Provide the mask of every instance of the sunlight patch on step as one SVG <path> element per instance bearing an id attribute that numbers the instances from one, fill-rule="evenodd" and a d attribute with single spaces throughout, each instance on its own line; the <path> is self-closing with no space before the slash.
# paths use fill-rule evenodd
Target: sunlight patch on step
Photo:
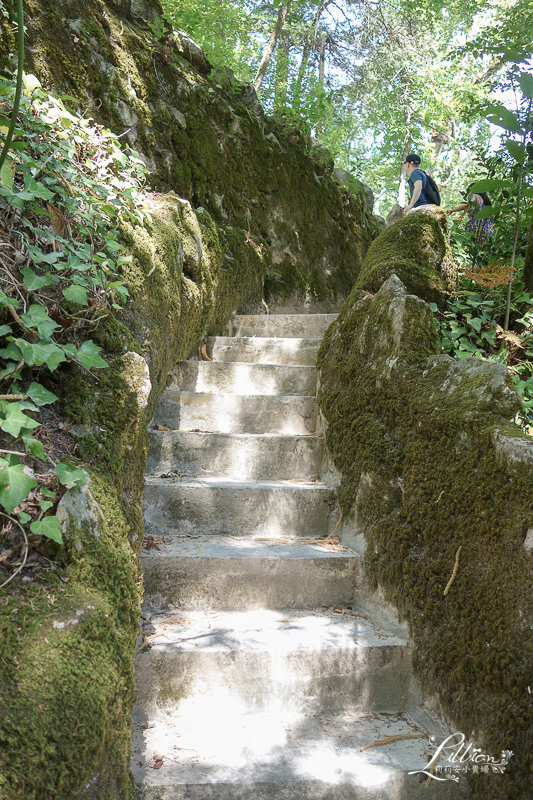
<path id="1" fill-rule="evenodd" d="M 367 788 L 376 787 L 387 783 L 390 779 L 391 771 L 390 766 L 371 764 L 362 756 L 352 751 L 345 753 L 336 751 L 332 749 L 324 749 L 323 743 L 317 743 L 315 748 L 307 749 L 305 753 L 295 758 L 295 773 L 303 778 L 326 782 L 333 785 L 350 781 L 359 786 Z"/>

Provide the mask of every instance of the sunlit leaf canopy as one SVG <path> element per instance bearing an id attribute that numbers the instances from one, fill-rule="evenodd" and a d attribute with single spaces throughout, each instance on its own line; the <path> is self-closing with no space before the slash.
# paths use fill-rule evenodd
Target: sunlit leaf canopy
<path id="1" fill-rule="evenodd" d="M 513 87 L 523 98 L 531 95 L 533 79 L 530 58 L 533 48 L 533 0 L 276 0 L 267 3 L 254 0 L 164 0 L 165 10 L 176 27 L 185 31 L 203 47 L 213 64 L 230 68 L 238 80 L 253 82 L 283 11 L 284 17 L 258 93 L 267 113 L 298 118 L 308 123 L 314 136 L 330 148 L 338 166 L 347 169 L 374 189 L 380 213 L 386 213 L 397 199 L 402 161 L 411 150 L 421 154 L 424 166 L 439 182 L 444 204 L 456 202 L 468 183 L 484 176 L 483 159 L 497 146 L 495 126 L 513 120 L 497 117 L 496 104 L 503 115 L 513 110 Z"/>

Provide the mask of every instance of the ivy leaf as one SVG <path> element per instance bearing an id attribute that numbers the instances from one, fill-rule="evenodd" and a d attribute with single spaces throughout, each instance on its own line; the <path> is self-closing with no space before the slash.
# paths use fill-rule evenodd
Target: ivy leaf
<path id="1" fill-rule="evenodd" d="M 85 340 L 76 352 L 76 360 L 80 362 L 85 368 L 89 369 L 94 366 L 96 369 L 103 368 L 107 368 L 108 364 L 100 357 L 99 353 L 102 348 L 98 346 L 91 340 Z"/>
<path id="2" fill-rule="evenodd" d="M 19 404 L 15 402 L 10 402 L 7 407 L 5 419 L 0 420 L 0 428 L 4 431 L 15 437 L 19 436 L 21 429 L 31 429 L 37 427 L 39 427 L 40 423 L 27 416 L 19 407 Z"/>
<path id="3" fill-rule="evenodd" d="M 54 516 L 47 516 L 39 520 L 34 521 L 30 526 L 30 531 L 36 535 L 41 535 L 51 539 L 59 544 L 63 543 L 59 520 Z"/>
<path id="4" fill-rule="evenodd" d="M 1 183 L 8 188 L 11 189 L 13 185 L 16 170 L 16 166 L 14 162 L 10 161 L 6 161 L 0 170 L 0 183 Z"/>
<path id="5" fill-rule="evenodd" d="M 53 472 L 58 475 L 60 482 L 69 489 L 76 488 L 86 485 L 88 476 L 85 470 L 81 468 L 75 467 L 65 462 L 59 462 Z"/>
<path id="6" fill-rule="evenodd" d="M 8 334 L 12 333 L 12 328 L 8 325 L 0 325 L 0 336 L 4 336 Z"/>
<path id="7" fill-rule="evenodd" d="M 29 176 L 25 181 L 25 192 L 30 192 L 34 197 L 38 197 L 45 200 L 49 200 L 54 199 L 55 193 L 46 188 L 41 182 L 36 181 L 33 177 Z"/>
<path id="8" fill-rule="evenodd" d="M 32 382 L 26 392 L 26 393 L 37 406 L 40 406 L 52 403 L 58 400 L 57 396 L 36 382 Z"/>
<path id="9" fill-rule="evenodd" d="M 0 467 L 0 503 L 10 515 L 14 508 L 20 504 L 28 495 L 30 491 L 38 485 L 37 482 L 26 473 L 22 464 L 19 464 L 7 467 Z"/>
<path id="10" fill-rule="evenodd" d="M 49 253 L 45 253 L 38 247 L 28 244 L 27 243 L 27 248 L 30 255 L 35 264 L 46 263 L 50 264 L 54 264 L 59 258 L 63 256 L 63 251 L 52 251 Z"/>
<path id="11" fill-rule="evenodd" d="M 25 512 L 19 512 L 18 516 L 19 522 L 23 525 L 24 525 L 32 519 L 30 515 Z"/>
<path id="12" fill-rule="evenodd" d="M 19 304 L 17 300 L 13 298 L 9 298 L 4 292 L 0 290 L 0 308 L 6 307 L 10 305 L 16 309 Z"/>
<path id="13" fill-rule="evenodd" d="M 43 339 L 48 339 L 54 332 L 60 326 L 50 318 L 46 309 L 42 305 L 32 304 L 29 308 L 27 313 L 21 315 L 21 319 L 26 327 L 31 328 L 37 328 L 38 335 Z"/>
<path id="14" fill-rule="evenodd" d="M 30 366 L 40 366 L 45 363 L 51 371 L 54 371 L 60 363 L 66 360 L 63 350 L 58 346 L 52 343 L 47 343 L 39 342 L 35 344 L 31 344 L 22 339 L 17 339 L 16 343 L 21 349 L 25 362 Z"/>
<path id="15" fill-rule="evenodd" d="M 54 504 L 52 501 L 48 500 L 41 500 L 39 503 L 40 507 L 43 512 L 45 512 L 51 508 Z"/>
<path id="16" fill-rule="evenodd" d="M 87 291 L 82 287 L 74 284 L 64 289 L 62 293 L 66 300 L 76 303 L 80 305 L 87 306 L 88 304 L 87 295 Z"/>
<path id="17" fill-rule="evenodd" d="M 9 342 L 8 346 L 5 348 L 0 350 L 0 357 L 1 357 L 7 360 L 12 360 L 18 363 L 22 357 L 22 353 L 19 347 L 13 342 Z"/>
<path id="18" fill-rule="evenodd" d="M 49 275 L 38 276 L 30 267 L 24 267 L 21 271 L 25 287 L 30 291 L 34 291 L 40 289 L 53 283 L 53 278 Z"/>
<path id="19" fill-rule="evenodd" d="M 46 461 L 46 455 L 42 443 L 28 434 L 22 436 L 22 438 L 25 448 L 31 452 L 35 457 L 43 461 Z"/>

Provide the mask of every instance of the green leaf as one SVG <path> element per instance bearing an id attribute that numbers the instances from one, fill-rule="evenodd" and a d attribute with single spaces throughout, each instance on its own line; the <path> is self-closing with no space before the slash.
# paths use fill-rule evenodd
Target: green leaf
<path id="1" fill-rule="evenodd" d="M 519 77 L 519 82 L 522 92 L 526 98 L 533 98 L 533 76 L 531 73 L 523 72 Z"/>
<path id="2" fill-rule="evenodd" d="M 86 485 L 88 476 L 85 470 L 81 468 L 75 467 L 65 462 L 59 462 L 54 471 L 58 476 L 61 483 L 69 489 L 76 488 Z"/>
<path id="3" fill-rule="evenodd" d="M 60 523 L 57 517 L 53 516 L 47 516 L 35 521 L 30 526 L 30 531 L 36 535 L 41 535 L 51 539 L 59 544 L 63 543 L 60 527 Z"/>
<path id="4" fill-rule="evenodd" d="M 58 400 L 57 396 L 36 382 L 32 382 L 26 392 L 26 393 L 37 406 L 40 406 L 52 403 Z"/>
<path id="5" fill-rule="evenodd" d="M 470 188 L 470 192 L 474 193 L 491 191 L 491 190 L 503 188 L 513 188 L 513 184 L 510 180 L 490 179 L 485 179 L 475 182 Z"/>
<path id="6" fill-rule="evenodd" d="M 82 287 L 74 284 L 64 289 L 62 293 L 66 300 L 76 303 L 80 305 L 87 306 L 88 304 L 87 295 L 87 291 Z"/>
<path id="7" fill-rule="evenodd" d="M 32 519 L 30 515 L 25 512 L 19 512 L 18 516 L 19 522 L 23 525 L 24 525 Z"/>
<path id="8" fill-rule="evenodd" d="M 7 407 L 5 419 L 0 420 L 0 428 L 15 437 L 19 436 L 21 429 L 31 429 L 37 427 L 41 424 L 22 412 L 17 402 L 10 402 Z"/>
<path id="9" fill-rule="evenodd" d="M 10 305 L 16 309 L 20 303 L 16 299 L 8 297 L 4 292 L 0 290 L 0 308 L 6 307 Z"/>
<path id="10" fill-rule="evenodd" d="M 54 199 L 55 193 L 46 188 L 43 184 L 35 180 L 33 177 L 29 176 L 25 181 L 24 185 L 25 193 L 31 193 L 34 197 L 38 197 L 45 200 L 49 200 Z"/>
<path id="11" fill-rule="evenodd" d="M 11 189 L 13 185 L 16 170 L 16 166 L 14 162 L 6 160 L 2 167 L 0 171 L 0 183 L 1 183 L 8 188 Z"/>
<path id="12" fill-rule="evenodd" d="M 519 120 L 515 114 L 501 105 L 493 105 L 487 109 L 486 117 L 489 122 L 512 132 L 519 133 L 523 133 L 519 123 Z"/>
<path id="13" fill-rule="evenodd" d="M 52 320 L 49 316 L 47 311 L 42 305 L 32 304 L 29 308 L 27 313 L 21 315 L 21 319 L 26 327 L 31 328 L 37 328 L 39 336 L 43 339 L 48 339 L 60 325 Z"/>
<path id="14" fill-rule="evenodd" d="M 488 206 L 489 207 L 484 207 L 477 211 L 474 217 L 478 219 L 486 218 L 495 216 L 495 213 L 500 210 L 498 207 Z"/>
<path id="15" fill-rule="evenodd" d="M 0 467 L 0 504 L 10 515 L 14 508 L 20 504 L 28 495 L 30 491 L 38 485 L 36 481 L 25 472 L 23 464 L 19 464 L 6 467 Z"/>
<path id="16" fill-rule="evenodd" d="M 91 367 L 100 368 L 107 368 L 108 364 L 99 356 L 99 353 L 102 348 L 98 346 L 91 340 L 86 340 L 76 352 L 76 360 L 80 362 L 85 368 L 90 369 Z"/>
<path id="17" fill-rule="evenodd" d="M 474 330 L 479 333 L 481 330 L 482 324 L 482 320 L 476 317 L 469 319 L 469 323 Z"/>
<path id="18" fill-rule="evenodd" d="M 30 451 L 33 455 L 43 461 L 46 461 L 46 455 L 42 443 L 28 434 L 22 436 L 22 438 L 25 448 Z"/>
<path id="19" fill-rule="evenodd" d="M 50 370 L 54 371 L 60 363 L 66 360 L 63 349 L 52 343 L 48 343 L 39 342 L 35 344 L 31 344 L 22 339 L 17 339 L 15 343 L 19 346 L 25 361 L 30 366 L 40 366 L 46 363 Z"/>
<path id="20" fill-rule="evenodd" d="M 28 244 L 27 247 L 31 257 L 35 264 L 45 263 L 52 264 L 56 262 L 59 258 L 63 256 L 63 254 L 60 250 L 59 252 L 53 251 L 49 253 L 43 253 L 39 247 L 33 246 Z"/>
<path id="21" fill-rule="evenodd" d="M 54 504 L 52 501 L 48 500 L 41 500 L 39 503 L 40 507 L 43 512 L 45 512 L 51 508 Z"/>
<path id="22" fill-rule="evenodd" d="M 24 267 L 21 271 L 25 287 L 30 291 L 35 291 L 52 284 L 54 279 L 49 275 L 38 276 L 30 267 Z"/>
<path id="23" fill-rule="evenodd" d="M 12 333 L 12 330 L 10 325 L 0 325 L 0 336 L 4 336 Z"/>
<path id="24" fill-rule="evenodd" d="M 507 140 L 505 143 L 506 148 L 516 161 L 520 163 L 524 160 L 527 154 L 525 145 L 520 143 L 513 140 Z"/>
<path id="25" fill-rule="evenodd" d="M 6 348 L 0 349 L 0 357 L 1 357 L 7 360 L 12 360 L 18 363 L 22 357 L 22 353 L 20 349 L 17 345 L 10 341 Z"/>

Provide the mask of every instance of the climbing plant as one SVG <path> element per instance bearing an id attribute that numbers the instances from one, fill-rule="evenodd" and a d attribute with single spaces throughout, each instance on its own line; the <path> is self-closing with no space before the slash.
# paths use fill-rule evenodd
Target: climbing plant
<path id="1" fill-rule="evenodd" d="M 0 443 L 0 511 L 5 528 L 13 525 L 23 532 L 27 551 L 28 535 L 62 541 L 55 509 L 63 491 L 85 484 L 86 474 L 82 468 L 62 460 L 56 461 L 41 439 L 41 410 L 59 398 L 44 384 L 69 361 L 89 372 L 108 367 L 89 333 L 102 318 L 124 304 L 129 292 L 120 277 L 121 265 L 129 260 L 118 238 L 122 219 L 134 223 L 143 220 L 142 195 L 145 167 L 135 152 L 122 148 L 119 138 L 66 106 L 74 99 L 45 93 L 36 77 L 25 74 L 18 112 L 14 107 L 16 80 L 7 78 L 0 82 L 0 132 L 5 135 L 10 122 L 15 118 L 14 137 L 0 173 Z"/>

